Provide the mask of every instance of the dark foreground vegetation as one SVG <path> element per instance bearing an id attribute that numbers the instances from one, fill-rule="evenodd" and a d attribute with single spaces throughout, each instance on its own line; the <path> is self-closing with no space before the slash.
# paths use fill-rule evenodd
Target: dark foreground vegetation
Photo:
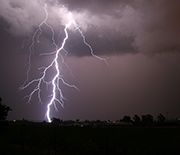
<path id="1" fill-rule="evenodd" d="M 10 154 L 15 155 L 15 154 L 19 155 L 23 154 L 28 155 L 67 155 L 71 154 L 84 155 L 88 155 L 96 154 L 100 155 L 107 154 L 114 155 L 118 154 L 123 155 L 167 155 L 165 154 L 173 155 L 180 154 L 180 130 L 179 126 L 154 126 L 150 127 L 140 126 L 124 126 L 120 125 L 110 126 L 105 126 L 101 125 L 95 126 L 90 125 L 88 126 L 60 126 L 56 124 L 42 123 L 20 122 L 9 122 L 7 129 L 0 132 L 0 155 L 8 155 Z"/>
<path id="2" fill-rule="evenodd" d="M 132 118 L 129 116 L 125 116 L 121 119 L 116 121 L 102 121 L 98 120 L 94 121 L 90 121 L 86 120 L 81 123 L 78 118 L 76 121 L 64 121 L 57 118 L 52 118 L 52 123 L 45 123 L 47 122 L 37 123 L 29 122 L 26 120 L 10 122 L 7 121 L 8 112 L 12 109 L 2 103 L 2 99 L 0 97 L 0 155 L 97 155 L 166 155 L 180 155 L 180 124 L 179 119 L 175 122 L 171 122 L 165 121 L 165 117 L 160 113 L 155 121 L 153 116 L 149 114 L 140 116 L 136 115 Z"/>

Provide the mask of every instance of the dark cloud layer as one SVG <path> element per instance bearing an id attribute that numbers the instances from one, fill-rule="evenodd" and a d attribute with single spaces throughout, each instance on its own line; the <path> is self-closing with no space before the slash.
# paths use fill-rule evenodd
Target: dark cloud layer
<path id="1" fill-rule="evenodd" d="M 99 43 L 106 42 L 111 47 L 102 49 L 99 54 L 115 54 L 109 51 L 113 45 L 117 53 L 131 52 L 135 51 L 146 53 L 179 52 L 180 46 L 178 40 L 180 36 L 180 24 L 179 20 L 180 16 L 180 12 L 179 8 L 180 2 L 176 0 L 172 2 L 168 0 L 156 0 L 148 1 L 136 0 L 132 1 L 118 0 L 109 1 L 100 0 L 84 1 L 63 0 L 59 1 L 46 1 L 49 5 L 48 6 L 49 18 L 48 23 L 54 27 L 58 34 L 60 27 L 66 24 L 67 22 L 69 11 L 73 11 L 72 12 L 76 21 L 82 29 L 84 33 L 93 45 L 98 41 Z M 10 1 L 1 0 L 0 15 L 9 25 L 8 30 L 15 35 L 32 35 L 32 33 L 35 28 L 45 17 L 44 7 L 45 1 L 34 0 L 36 1 L 9 0 Z M 82 55 L 78 51 L 72 54 L 75 55 Z M 96 42 L 91 41 L 96 39 Z M 89 52 L 83 52 L 83 54 Z"/>

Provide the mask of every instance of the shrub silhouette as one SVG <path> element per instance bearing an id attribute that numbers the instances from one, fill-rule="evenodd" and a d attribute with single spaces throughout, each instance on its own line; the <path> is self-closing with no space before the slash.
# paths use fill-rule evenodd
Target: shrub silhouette
<path id="1" fill-rule="evenodd" d="M 2 98 L 0 98 L 0 121 L 5 121 L 7 119 L 8 113 L 8 112 L 12 110 L 10 107 L 3 104 L 2 103 Z"/>

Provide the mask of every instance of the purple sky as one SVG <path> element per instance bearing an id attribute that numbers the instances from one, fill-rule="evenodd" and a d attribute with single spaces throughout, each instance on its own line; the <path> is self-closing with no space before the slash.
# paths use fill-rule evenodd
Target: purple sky
<path id="1" fill-rule="evenodd" d="M 30 39 L 34 33 L 39 23 L 44 20 L 45 16 L 44 6 L 46 2 L 49 15 L 47 23 L 54 27 L 56 43 L 60 46 L 64 37 L 63 29 L 69 18 L 69 12 L 71 11 L 75 20 L 85 36 L 87 41 L 93 48 L 95 54 L 103 58 L 109 57 L 108 61 L 109 65 L 90 55 L 90 51 L 83 43 L 80 34 L 71 27 L 69 29 L 69 38 L 65 47 L 69 53 L 65 60 L 74 75 L 73 77 L 67 68 L 62 68 L 62 74 L 68 83 L 76 85 L 81 91 L 61 85 L 64 96 L 69 100 L 65 102 L 64 108 L 57 104 L 58 113 L 52 105 L 51 117 L 57 117 L 65 120 L 70 119 L 92 120 L 101 119 L 119 120 L 125 115 L 133 116 L 135 114 L 141 115 L 150 113 L 155 117 L 160 113 L 166 116 L 167 111 L 169 114 L 169 118 L 180 117 L 180 48 L 180 11 L 179 9 L 180 1 L 158 0 L 145 1 L 139 0 L 115 0 L 111 1 L 107 0 L 93 0 L 89 1 L 77 0 L 41 1 L 35 0 L 31 1 L 23 0 L 0 0 L 0 12 L 0 96 L 3 100 L 3 103 L 10 106 L 13 110 L 9 115 L 8 119 L 44 120 L 45 116 L 48 97 L 45 86 L 42 92 L 42 96 L 43 104 L 37 102 L 37 94 L 34 94 L 31 104 L 27 104 L 27 98 L 23 98 L 33 90 L 35 84 L 24 90 L 19 91 L 19 87 L 22 85 L 26 78 L 26 73 L 28 66 L 29 46 L 32 44 Z M 40 43 L 35 42 L 34 52 L 32 56 L 31 63 L 30 80 L 40 77 L 41 73 L 38 68 L 45 66 L 52 60 L 52 56 L 39 56 L 41 53 L 52 52 L 54 49 L 51 38 L 51 33 L 47 26 L 43 25 L 43 34 L 39 37 Z M 51 78 L 52 70 L 47 78 Z"/>

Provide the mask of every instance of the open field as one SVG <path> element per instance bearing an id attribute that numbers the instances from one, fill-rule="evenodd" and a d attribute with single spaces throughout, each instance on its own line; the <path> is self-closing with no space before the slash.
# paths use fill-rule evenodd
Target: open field
<path id="1" fill-rule="evenodd" d="M 50 124 L 36 123 L 19 123 L 9 123 L 7 131 L 1 132 L 0 137 L 0 155 L 10 154 L 15 155 L 15 154 L 19 155 L 23 154 L 28 155 L 57 155 L 78 154 L 87 155 L 96 154 L 100 155 L 103 154 L 140 155 L 163 155 L 167 154 L 172 155 L 180 154 L 180 128 L 176 127 L 150 128 L 122 127 L 102 127 L 102 126 L 94 128 L 90 126 L 85 127 L 65 126 L 58 126 Z"/>

